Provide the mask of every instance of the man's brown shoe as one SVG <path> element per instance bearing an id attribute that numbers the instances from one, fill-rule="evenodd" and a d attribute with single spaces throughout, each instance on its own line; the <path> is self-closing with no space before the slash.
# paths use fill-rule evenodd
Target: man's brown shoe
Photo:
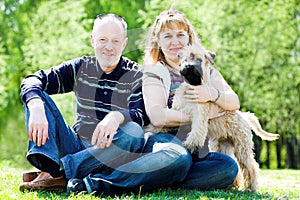
<path id="1" fill-rule="evenodd" d="M 34 180 L 41 172 L 42 171 L 26 171 L 28 172 L 24 172 L 23 175 L 23 182 L 30 182 Z"/>
<path id="2" fill-rule="evenodd" d="M 45 172 L 41 172 L 33 181 L 29 182 L 24 182 L 19 186 L 20 191 L 28 190 L 31 191 L 35 190 L 54 191 L 62 191 L 66 190 L 66 181 L 63 176 L 55 178 L 53 178 L 50 174 Z"/>

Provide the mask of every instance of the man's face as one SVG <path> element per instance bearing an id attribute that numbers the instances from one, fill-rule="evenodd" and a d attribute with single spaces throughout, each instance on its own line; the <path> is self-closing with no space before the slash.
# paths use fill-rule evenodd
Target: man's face
<path id="1" fill-rule="evenodd" d="M 125 34 L 124 29 L 121 24 L 115 21 L 110 21 L 100 20 L 94 28 L 91 38 L 92 45 L 94 48 L 95 54 L 98 61 L 102 70 L 108 73 L 114 70 L 118 63 L 123 51 L 125 48 L 128 40 Z"/>

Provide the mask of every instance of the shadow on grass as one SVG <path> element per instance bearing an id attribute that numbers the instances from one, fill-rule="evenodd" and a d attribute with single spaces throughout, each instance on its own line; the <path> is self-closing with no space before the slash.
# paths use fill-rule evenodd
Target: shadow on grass
<path id="1" fill-rule="evenodd" d="M 248 199 L 277 199 L 271 195 L 267 193 L 263 194 L 254 192 L 235 190 L 218 190 L 206 191 L 192 190 L 180 189 L 176 190 L 168 189 L 163 190 L 162 188 L 154 193 L 148 194 L 144 196 L 146 197 L 150 197 L 154 194 L 164 199 L 177 199 L 181 198 L 186 199 L 234 199 L 238 200 L 243 199 L 247 200 Z"/>

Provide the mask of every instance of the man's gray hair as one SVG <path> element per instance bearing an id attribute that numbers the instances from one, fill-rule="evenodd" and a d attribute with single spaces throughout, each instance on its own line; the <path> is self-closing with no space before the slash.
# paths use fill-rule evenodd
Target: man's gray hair
<path id="1" fill-rule="evenodd" d="M 110 13 L 108 14 L 101 14 L 97 15 L 96 19 L 95 19 L 93 27 L 93 32 L 95 29 L 95 25 L 96 27 L 97 23 L 104 20 L 109 21 L 114 21 L 120 23 L 121 23 L 122 26 L 124 30 L 125 36 L 126 38 L 127 34 L 127 24 L 123 17 L 119 15 Z"/>

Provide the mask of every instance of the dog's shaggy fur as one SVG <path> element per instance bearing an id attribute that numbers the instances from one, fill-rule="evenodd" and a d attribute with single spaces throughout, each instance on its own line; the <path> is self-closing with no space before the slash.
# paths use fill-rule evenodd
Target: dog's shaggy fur
<path id="1" fill-rule="evenodd" d="M 197 45 L 198 46 L 189 46 L 183 49 L 179 54 L 181 73 L 184 77 L 187 83 L 183 83 L 176 91 L 172 109 L 179 110 L 191 115 L 192 119 L 192 126 L 191 131 L 188 135 L 184 143 L 187 148 L 193 152 L 195 150 L 203 146 L 207 136 L 210 140 L 209 146 L 211 151 L 215 151 L 222 152 L 229 155 L 237 161 L 240 167 L 240 171 L 232 187 L 241 187 L 243 184 L 246 189 L 253 191 L 258 191 L 259 165 L 255 160 L 253 151 L 254 145 L 252 138 L 252 130 L 264 140 L 275 140 L 279 138 L 279 134 L 272 134 L 262 130 L 258 120 L 254 114 L 248 112 L 232 111 L 228 111 L 222 116 L 209 120 L 208 117 L 211 103 L 199 104 L 189 102 L 183 97 L 188 83 L 195 85 L 205 83 L 209 84 L 207 76 L 210 71 L 210 66 L 213 62 L 214 54 Z"/>

